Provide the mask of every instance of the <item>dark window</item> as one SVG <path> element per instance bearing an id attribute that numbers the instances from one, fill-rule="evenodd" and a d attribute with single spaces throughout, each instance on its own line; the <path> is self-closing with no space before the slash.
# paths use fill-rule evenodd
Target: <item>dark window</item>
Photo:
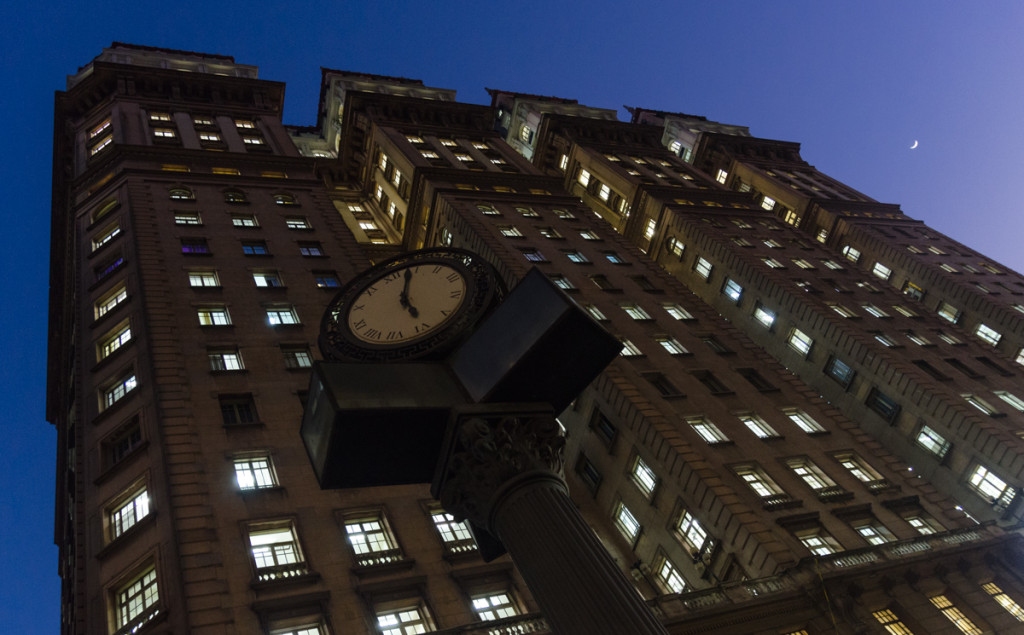
<path id="1" fill-rule="evenodd" d="M 901 408 L 897 402 L 877 389 L 873 388 L 867 398 L 866 405 L 880 415 L 887 421 L 893 423 L 899 415 Z"/>
<path id="2" fill-rule="evenodd" d="M 720 355 L 727 355 L 735 353 L 723 344 L 713 335 L 709 335 L 707 336 L 702 336 L 700 339 L 716 353 Z"/>
<path id="3" fill-rule="evenodd" d="M 222 416 L 223 424 L 227 426 L 249 424 L 257 422 L 256 410 L 252 395 L 221 395 L 219 399 Z"/>
<path id="4" fill-rule="evenodd" d="M 850 366 L 841 360 L 835 357 L 831 357 L 825 367 L 824 372 L 835 381 L 845 388 L 849 386 L 852 382 L 856 373 Z"/>
<path id="5" fill-rule="evenodd" d="M 591 494 L 595 496 L 601 484 L 603 477 L 594 464 L 581 452 L 576 465 L 576 472 L 587 487 Z"/>
<path id="6" fill-rule="evenodd" d="M 975 358 L 978 362 L 992 370 L 1003 376 L 1013 376 L 1013 372 L 998 364 L 989 358 L 984 356 L 979 356 Z"/>
<path id="7" fill-rule="evenodd" d="M 96 281 L 100 281 L 121 267 L 125 261 L 123 256 L 118 256 L 110 260 L 105 261 L 93 269 Z"/>
<path id="8" fill-rule="evenodd" d="M 206 239 L 196 238 L 189 239 L 181 239 L 181 252 L 184 254 L 209 254 L 210 252 Z"/>
<path id="9" fill-rule="evenodd" d="M 103 443 L 105 459 L 107 467 L 115 465 L 123 460 L 142 444 L 142 436 L 138 418 L 135 417 L 108 440 Z"/>
<path id="10" fill-rule="evenodd" d="M 983 376 L 956 358 L 945 358 L 946 363 L 955 368 L 969 377 L 976 379 L 982 378 Z"/>
<path id="11" fill-rule="evenodd" d="M 669 397 L 679 397 L 684 395 L 661 373 L 644 373 L 644 377 L 657 389 L 662 396 Z"/>
<path id="12" fill-rule="evenodd" d="M 952 378 L 940 371 L 925 360 L 914 360 L 913 363 L 932 377 L 938 380 L 949 380 Z"/>
<path id="13" fill-rule="evenodd" d="M 598 274 L 590 276 L 590 278 L 594 284 L 603 290 L 613 292 L 621 292 L 621 289 L 616 289 L 605 275 Z"/>
<path id="14" fill-rule="evenodd" d="M 601 438 L 610 451 L 617 435 L 617 428 L 610 421 L 600 410 L 595 408 L 590 424 L 590 428 Z"/>
<path id="15" fill-rule="evenodd" d="M 298 244 L 300 253 L 304 256 L 319 257 L 324 256 L 324 253 L 321 244 L 318 242 L 300 242 Z"/>
<path id="16" fill-rule="evenodd" d="M 632 276 L 631 278 L 643 291 L 654 293 L 659 293 L 663 291 L 658 288 L 645 276 Z"/>
<path id="17" fill-rule="evenodd" d="M 756 370 L 752 368 L 738 368 L 737 372 L 742 376 L 756 389 L 761 392 L 767 392 L 780 390 L 776 386 L 772 384 L 766 379 Z"/>
<path id="18" fill-rule="evenodd" d="M 714 374 L 709 371 L 696 371 L 692 374 L 713 394 L 718 395 L 725 395 L 734 394 L 734 392 L 722 383 Z"/>

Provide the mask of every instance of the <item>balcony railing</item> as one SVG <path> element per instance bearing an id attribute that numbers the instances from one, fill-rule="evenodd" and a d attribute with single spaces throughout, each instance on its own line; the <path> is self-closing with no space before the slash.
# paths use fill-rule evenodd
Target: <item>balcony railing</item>
<path id="1" fill-rule="evenodd" d="M 819 489 L 816 493 L 819 500 L 823 502 L 838 502 L 848 500 L 853 498 L 853 493 L 846 490 L 841 486 L 836 485 Z"/>
<path id="2" fill-rule="evenodd" d="M 127 635 L 135 633 L 143 628 L 147 624 L 154 620 L 160 613 L 160 608 L 156 607 L 152 608 L 115 631 L 115 635 Z"/>
<path id="3" fill-rule="evenodd" d="M 476 623 L 437 631 L 438 635 L 514 635 L 545 634 L 552 633 L 546 621 L 539 613 L 533 613 L 503 619 Z"/>
<path id="4" fill-rule="evenodd" d="M 762 502 L 763 508 L 768 511 L 784 509 L 802 506 L 802 501 L 795 499 L 787 493 L 782 493 L 763 497 Z"/>
<path id="5" fill-rule="evenodd" d="M 293 563 L 268 567 L 262 567 L 257 570 L 257 578 L 259 582 L 266 582 L 294 578 L 306 575 L 310 573 L 308 566 L 305 562 Z"/>
<path id="6" fill-rule="evenodd" d="M 462 555 L 477 552 L 477 547 L 476 542 L 471 538 L 463 540 L 455 540 L 444 543 L 446 553 L 450 555 Z"/>
<path id="7" fill-rule="evenodd" d="M 395 549 L 376 551 L 356 555 L 356 563 L 358 567 L 373 567 L 400 562 L 405 559 L 401 549 L 395 548 Z"/>

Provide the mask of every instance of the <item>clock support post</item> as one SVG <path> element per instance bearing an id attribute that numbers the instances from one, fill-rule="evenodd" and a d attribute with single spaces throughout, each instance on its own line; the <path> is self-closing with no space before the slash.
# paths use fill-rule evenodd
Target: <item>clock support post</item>
<path id="1" fill-rule="evenodd" d="M 622 345 L 535 269 L 443 361 L 375 363 L 317 362 L 301 432 L 320 485 L 323 489 L 431 482 L 431 492 L 452 515 L 469 520 L 485 558 L 492 559 L 507 549 L 555 633 L 566 635 L 663 635 L 667 633 L 571 502 L 564 478 L 564 440 L 555 417 L 617 354 Z"/>

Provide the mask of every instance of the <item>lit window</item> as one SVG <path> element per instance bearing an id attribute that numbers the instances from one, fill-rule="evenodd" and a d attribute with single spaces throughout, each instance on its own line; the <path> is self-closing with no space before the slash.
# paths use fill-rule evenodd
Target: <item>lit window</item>
<path id="1" fill-rule="evenodd" d="M 450 139 L 440 139 L 441 142 L 443 146 L 450 147 L 456 147 L 457 145 L 458 144 L 454 141 Z"/>
<path id="2" fill-rule="evenodd" d="M 893 308 L 895 311 L 906 317 L 913 318 L 919 317 L 917 313 L 907 307 L 900 305 L 894 305 Z"/>
<path id="3" fill-rule="evenodd" d="M 642 492 L 648 497 L 652 496 L 656 488 L 658 479 L 653 470 L 638 456 L 634 460 L 630 471 L 630 475 L 633 481 Z"/>
<path id="4" fill-rule="evenodd" d="M 270 455 L 260 455 L 256 456 L 236 457 L 233 462 L 236 481 L 240 490 L 252 490 L 273 488 L 277 486 L 277 482 Z"/>
<path id="5" fill-rule="evenodd" d="M 849 260 L 855 263 L 860 259 L 861 252 L 851 246 L 848 245 L 843 247 L 842 252 L 845 257 Z"/>
<path id="6" fill-rule="evenodd" d="M 232 225 L 236 227 L 249 228 L 253 228 L 258 227 L 258 223 L 254 215 L 248 214 L 234 214 L 232 217 Z"/>
<path id="7" fill-rule="evenodd" d="M 300 242 L 298 245 L 300 254 L 309 257 L 320 257 L 325 255 L 319 242 Z"/>
<path id="8" fill-rule="evenodd" d="M 131 374 L 115 381 L 113 384 L 107 386 L 102 393 L 102 409 L 109 408 L 127 396 L 132 390 L 136 388 L 137 382 L 135 374 Z"/>
<path id="9" fill-rule="evenodd" d="M 881 487 L 888 487 L 888 482 L 864 460 L 855 454 L 842 454 L 835 457 L 841 466 L 861 482 L 867 484 L 869 488 L 875 489 L 874 486 Z"/>
<path id="10" fill-rule="evenodd" d="M 880 318 L 886 318 L 890 317 L 889 314 L 879 307 L 875 305 L 869 304 L 863 304 L 862 307 L 866 312 L 875 317 Z"/>
<path id="11" fill-rule="evenodd" d="M 197 309 L 197 315 L 200 325 L 207 326 L 225 326 L 231 324 L 231 318 L 225 306 L 211 306 L 209 307 L 202 307 Z"/>
<path id="12" fill-rule="evenodd" d="M 181 253 L 188 255 L 205 255 L 210 253 L 210 249 L 206 240 L 201 238 L 189 238 L 187 239 L 181 239 Z"/>
<path id="13" fill-rule="evenodd" d="M 870 545 L 879 545 L 894 541 L 895 537 L 885 526 L 872 519 L 862 521 L 853 525 L 858 534 L 867 541 Z"/>
<path id="14" fill-rule="evenodd" d="M 1021 412 L 1024 412 L 1024 400 L 1009 392 L 1005 391 L 994 391 L 994 394 L 1013 408 Z"/>
<path id="15" fill-rule="evenodd" d="M 312 357 L 308 347 L 282 347 L 282 351 L 284 358 L 286 368 L 293 369 L 310 368 L 312 365 Z"/>
<path id="16" fill-rule="evenodd" d="M 981 495 L 987 498 L 992 502 L 999 500 L 1010 488 L 1009 484 L 1000 478 L 983 466 L 978 465 L 971 474 L 969 478 L 969 484 Z"/>
<path id="17" fill-rule="evenodd" d="M 779 434 L 766 422 L 760 416 L 752 414 L 746 414 L 742 415 L 738 415 L 739 420 L 756 436 L 761 439 L 778 438 Z"/>
<path id="18" fill-rule="evenodd" d="M 797 409 L 785 409 L 784 414 L 804 432 L 808 434 L 813 434 L 826 432 L 825 428 L 804 411 Z"/>
<path id="19" fill-rule="evenodd" d="M 733 469 L 738 477 L 742 479 L 756 494 L 762 498 L 774 497 L 783 493 L 780 487 L 765 473 L 758 466 L 738 466 Z"/>
<path id="20" fill-rule="evenodd" d="M 921 535 L 929 535 L 938 533 L 933 520 L 920 515 L 906 516 L 904 520 Z"/>
<path id="21" fill-rule="evenodd" d="M 773 258 L 765 258 L 762 259 L 765 264 L 771 268 L 776 269 L 783 269 L 786 267 L 782 263 L 777 260 Z"/>
<path id="22" fill-rule="evenodd" d="M 796 226 L 800 223 L 801 217 L 792 210 L 786 210 L 783 221 L 789 225 Z"/>
<path id="23" fill-rule="evenodd" d="M 874 339 L 885 346 L 890 348 L 899 347 L 899 344 L 889 336 L 883 333 L 875 333 Z"/>
<path id="24" fill-rule="evenodd" d="M 171 139 L 177 137 L 175 129 L 165 128 L 157 128 L 153 130 L 154 137 L 159 138 Z"/>
<path id="25" fill-rule="evenodd" d="M 247 145 L 263 145 L 265 142 L 263 138 L 254 136 L 243 135 L 242 138 L 243 143 Z"/>
<path id="26" fill-rule="evenodd" d="M 261 526 L 251 526 L 249 530 L 249 539 L 251 552 L 259 581 L 263 582 L 273 580 L 290 578 L 308 573 L 304 558 L 300 548 L 293 524 L 288 522 Z"/>
<path id="27" fill-rule="evenodd" d="M 97 300 L 94 306 L 94 318 L 97 319 L 105 315 L 127 299 L 127 292 L 124 284 L 120 284 Z"/>
<path id="28" fill-rule="evenodd" d="M 569 159 L 568 155 L 563 154 L 560 159 L 559 164 L 559 168 L 563 171 L 565 171 L 568 165 Z"/>
<path id="29" fill-rule="evenodd" d="M 1002 335 L 993 329 L 984 324 L 979 324 L 975 331 L 975 335 L 976 335 L 987 343 L 996 347 L 1001 339 Z"/>
<path id="30" fill-rule="evenodd" d="M 144 486 L 135 490 L 119 503 L 108 511 L 108 518 L 111 540 L 119 537 L 148 515 L 150 511 L 150 500 L 147 490 Z"/>
<path id="31" fill-rule="evenodd" d="M 603 254 L 606 259 L 610 262 L 614 264 L 626 264 L 626 262 L 617 252 L 609 251 L 604 251 Z"/>
<path id="32" fill-rule="evenodd" d="M 667 557 L 661 556 L 657 566 L 655 568 L 656 574 L 659 581 L 666 589 L 673 593 L 681 593 L 687 590 L 687 584 L 678 569 Z"/>
<path id="33" fill-rule="evenodd" d="M 269 255 L 269 249 L 264 241 L 249 241 L 242 243 L 243 253 L 250 256 L 260 256 Z"/>
<path id="34" fill-rule="evenodd" d="M 216 271 L 190 271 L 188 275 L 189 279 L 189 285 L 194 288 L 209 287 L 219 287 L 220 285 L 218 276 Z"/>
<path id="35" fill-rule="evenodd" d="M 951 334 L 947 333 L 943 331 L 936 331 L 937 336 L 944 342 L 951 345 L 961 345 L 965 343 L 957 337 Z"/>
<path id="36" fill-rule="evenodd" d="M 586 187 L 590 184 L 591 174 L 585 169 L 581 168 L 580 172 L 578 176 L 578 181 L 582 186 Z"/>
<path id="37" fill-rule="evenodd" d="M 845 318 L 854 318 L 858 316 L 854 311 L 843 305 L 832 302 L 825 303 L 833 310 L 840 315 Z"/>
<path id="38" fill-rule="evenodd" d="M 236 176 L 240 175 L 240 171 L 236 168 L 216 167 L 212 167 L 210 171 L 214 174 L 223 175 L 229 175 Z M 267 173 L 263 173 L 263 175 L 267 175 Z M 227 201 L 230 202 L 236 202 L 234 201 Z"/>
<path id="39" fill-rule="evenodd" d="M 237 119 L 233 121 L 237 128 L 248 129 L 254 129 L 255 125 L 253 121 L 249 120 Z"/>
<path id="40" fill-rule="evenodd" d="M 174 213 L 174 220 L 176 225 L 202 225 L 201 215 L 197 212 L 183 212 L 179 211 Z"/>
<path id="41" fill-rule="evenodd" d="M 808 261 L 804 259 L 794 259 L 793 263 L 800 268 L 806 270 L 811 270 L 815 269 L 814 265 Z"/>
<path id="42" fill-rule="evenodd" d="M 522 233 L 517 227 L 509 225 L 501 225 L 497 227 L 501 234 L 506 237 L 523 237 Z"/>
<path id="43" fill-rule="evenodd" d="M 708 280 L 711 274 L 713 267 L 712 263 L 702 257 L 698 257 L 695 262 L 694 269 L 699 276 L 705 280 Z"/>
<path id="44" fill-rule="evenodd" d="M 115 591 L 116 605 L 116 624 L 119 633 L 133 633 L 140 630 L 142 626 L 155 618 L 159 613 L 159 593 L 156 573 L 154 566 L 149 568 Z"/>
<path id="45" fill-rule="evenodd" d="M 997 585 L 993 581 L 982 585 L 983 590 L 988 594 L 1018 621 L 1024 622 L 1024 609 L 1015 601 L 1011 598 Z"/>
<path id="46" fill-rule="evenodd" d="M 469 155 L 464 153 L 455 153 L 456 159 L 461 162 L 472 162 L 473 158 Z"/>
<path id="47" fill-rule="evenodd" d="M 889 280 L 892 274 L 892 270 L 890 268 L 879 262 L 875 262 L 872 272 L 875 276 L 883 280 Z"/>
<path id="48" fill-rule="evenodd" d="M 569 279 L 562 275 L 555 274 L 548 277 L 555 285 L 561 289 L 566 290 L 572 290 L 576 288 Z"/>
<path id="49" fill-rule="evenodd" d="M 639 536 L 641 526 L 635 517 L 621 501 L 616 508 L 614 516 L 614 522 L 617 528 L 628 541 L 632 544 Z"/>
<path id="50" fill-rule="evenodd" d="M 116 222 L 101 230 L 92 240 L 92 250 L 95 251 L 115 238 L 121 233 L 120 224 Z"/>
<path id="51" fill-rule="evenodd" d="M 653 218 L 649 218 L 645 227 L 644 236 L 646 240 L 650 240 L 654 237 L 657 227 L 657 220 Z"/>
<path id="52" fill-rule="evenodd" d="M 650 320 L 651 316 L 642 308 L 635 304 L 623 304 L 625 305 L 620 305 L 624 312 L 634 320 Z"/>
<path id="53" fill-rule="evenodd" d="M 592 230 L 586 230 L 580 232 L 580 236 L 586 240 L 593 241 L 601 240 L 600 236 Z"/>
<path id="54" fill-rule="evenodd" d="M 436 159 L 440 158 L 436 152 L 428 150 L 420 150 L 421 154 L 424 158 L 429 159 Z"/>
<path id="55" fill-rule="evenodd" d="M 90 156 L 94 156 L 113 144 L 112 136 L 109 135 L 99 140 L 95 145 L 93 145 L 89 150 Z"/>
<path id="56" fill-rule="evenodd" d="M 592 304 L 582 304 L 581 307 L 596 320 L 601 321 L 607 321 L 607 317 L 601 312 L 599 308 Z"/>
<path id="57" fill-rule="evenodd" d="M 759 303 L 758 303 L 753 312 L 754 318 L 766 328 L 771 328 L 776 318 L 776 314 Z"/>
<path id="58" fill-rule="evenodd" d="M 688 419 L 687 422 L 698 435 L 708 444 L 713 445 L 730 442 L 728 437 L 713 423 L 702 417 Z"/>
<path id="59" fill-rule="evenodd" d="M 109 117 L 105 119 L 99 124 L 92 129 L 89 133 L 89 138 L 92 139 L 97 137 L 109 130 L 111 125 L 111 121 Z"/>
<path id="60" fill-rule="evenodd" d="M 1024 365 L 1024 348 L 1021 348 L 1018 352 L 1016 356 L 1014 361 L 1019 364 Z"/>
<path id="61" fill-rule="evenodd" d="M 849 386 L 852 382 L 856 373 L 851 366 L 836 357 L 831 357 L 826 366 L 824 372 L 838 383 L 845 388 Z"/>
<path id="62" fill-rule="evenodd" d="M 803 458 L 787 460 L 788 467 L 813 490 L 817 492 L 835 487 L 837 485 L 815 465 L 807 459 Z"/>
<path id="63" fill-rule="evenodd" d="M 169 191 L 169 195 L 170 199 L 175 200 L 194 200 L 194 195 L 191 190 L 184 188 L 174 188 Z"/>
<path id="64" fill-rule="evenodd" d="M 97 351 L 98 360 L 104 359 L 119 349 L 124 345 L 131 341 L 132 335 L 130 324 L 126 321 L 117 327 L 98 342 Z"/>
<path id="65" fill-rule="evenodd" d="M 610 188 L 605 184 L 601 184 L 599 191 L 599 196 L 603 201 L 607 202 L 610 198 L 611 192 Z"/>
<path id="66" fill-rule="evenodd" d="M 959 322 L 961 314 L 958 308 L 946 302 L 941 302 L 937 308 L 937 312 L 939 316 L 948 321 L 955 324 Z"/>
<path id="67" fill-rule="evenodd" d="M 889 635 L 913 635 L 912 631 L 908 628 L 903 623 L 896 615 L 893 611 L 889 609 L 878 611 L 872 612 L 872 614 Z"/>
<path id="68" fill-rule="evenodd" d="M 544 263 L 548 261 L 544 255 L 537 249 L 523 249 L 522 252 L 523 255 L 528 261 L 538 263 Z M 569 259 L 572 259 L 571 255 Z"/>
<path id="69" fill-rule="evenodd" d="M 686 355 L 690 353 L 679 341 L 674 338 L 666 336 L 659 336 L 654 338 L 669 354 L 678 356 L 679 355 Z"/>
<path id="70" fill-rule="evenodd" d="M 271 326 L 300 324 L 294 307 L 288 306 L 280 306 L 278 307 L 271 307 L 266 309 L 267 323 Z"/>
<path id="71" fill-rule="evenodd" d="M 735 302 L 739 301 L 743 292 L 743 287 L 739 285 L 736 281 L 730 278 L 727 278 L 721 292 Z"/>
<path id="72" fill-rule="evenodd" d="M 529 126 L 525 124 L 521 126 L 519 134 L 520 140 L 528 144 L 532 142 L 534 134 L 534 130 Z"/>
<path id="73" fill-rule="evenodd" d="M 385 564 L 402 560 L 403 556 L 383 515 L 378 512 L 358 518 L 345 519 L 344 529 L 349 542 L 354 552 L 358 566 L 369 566 Z"/>
<path id="74" fill-rule="evenodd" d="M 929 598 L 932 604 L 943 613 L 943 615 L 959 629 L 963 633 L 967 635 L 982 635 L 983 631 L 980 629 L 944 595 L 939 594 Z"/>
<path id="75" fill-rule="evenodd" d="M 488 621 L 501 619 L 514 616 L 519 614 L 518 608 L 513 601 L 510 593 L 506 591 L 503 592 L 491 593 L 480 595 L 474 595 L 470 597 L 471 602 L 474 611 L 482 621 Z"/>
<path id="76" fill-rule="evenodd" d="M 865 291 L 872 293 L 880 293 L 879 289 L 870 283 L 865 281 L 859 281 L 855 283 L 857 287 Z"/>
<path id="77" fill-rule="evenodd" d="M 844 268 L 838 263 L 832 260 L 822 260 L 822 264 L 827 268 L 831 270 L 843 270 Z"/>
<path id="78" fill-rule="evenodd" d="M 643 356 L 642 351 L 628 339 L 620 338 L 622 346 L 620 353 L 621 356 L 626 357 L 632 357 Z"/>
<path id="79" fill-rule="evenodd" d="M 919 445 L 933 454 L 940 459 L 944 458 L 950 449 L 951 445 L 945 438 L 936 431 L 927 425 L 923 425 L 920 430 L 915 440 Z"/>
<path id="80" fill-rule="evenodd" d="M 985 414 L 991 416 L 999 414 L 989 403 L 977 396 L 969 393 L 964 393 L 960 395 L 970 404 Z"/>
<path id="81" fill-rule="evenodd" d="M 441 538 L 445 548 L 450 553 L 464 553 L 476 551 L 477 547 L 466 521 L 459 522 L 450 514 L 439 508 L 433 508 L 430 513 L 435 528 Z"/>
<path id="82" fill-rule="evenodd" d="M 297 216 L 285 217 L 286 228 L 294 230 L 302 230 L 311 228 L 311 227 L 306 217 Z"/>
<path id="83" fill-rule="evenodd" d="M 219 134 L 212 132 L 200 132 L 198 136 L 201 142 L 213 143 L 217 143 L 221 141 L 221 138 Z"/>
<path id="84" fill-rule="evenodd" d="M 324 620 L 320 619 L 314 621 L 307 621 L 303 620 L 302 623 L 297 623 L 293 618 L 279 621 L 275 620 L 269 624 L 269 635 L 329 635 Z"/>
<path id="85" fill-rule="evenodd" d="M 673 319 L 680 320 L 692 320 L 696 318 L 685 309 L 679 305 L 674 303 L 667 303 L 662 305 L 664 309 Z"/>
<path id="86" fill-rule="evenodd" d="M 399 187 L 401 183 L 402 179 L 402 175 L 401 170 L 395 169 L 391 179 L 392 183 L 395 187 Z"/>
<path id="87" fill-rule="evenodd" d="M 577 263 L 587 263 L 590 261 L 581 252 L 574 250 L 565 250 L 563 252 L 568 259 L 572 262 Z"/>
<path id="88" fill-rule="evenodd" d="M 805 333 L 796 328 L 793 328 L 790 333 L 787 342 L 789 346 L 803 355 L 807 356 L 813 344 L 813 339 Z"/>
<path id="89" fill-rule="evenodd" d="M 820 528 L 797 536 L 800 541 L 809 551 L 815 555 L 822 556 L 836 553 L 842 550 L 842 549 L 832 536 Z"/>
<path id="90" fill-rule="evenodd" d="M 435 630 L 426 609 L 421 603 L 417 603 L 393 609 L 377 610 L 376 614 L 378 629 L 382 635 L 412 635 Z"/>
<path id="91" fill-rule="evenodd" d="M 244 369 L 241 356 L 236 350 L 230 350 L 226 351 L 212 351 L 207 354 L 210 362 L 211 370 L 216 371 L 239 371 Z"/>
<path id="92" fill-rule="evenodd" d="M 675 237 L 670 237 L 666 239 L 666 246 L 669 251 L 677 257 L 681 259 L 685 249 L 685 245 Z"/>
<path id="93" fill-rule="evenodd" d="M 763 242 L 768 248 L 777 249 L 784 247 L 778 242 L 773 239 L 768 239 L 763 241 Z"/>
<path id="94" fill-rule="evenodd" d="M 540 216 L 533 208 L 529 207 L 515 207 L 516 211 L 524 217 L 531 218 L 539 218 Z"/>
<path id="95" fill-rule="evenodd" d="M 716 173 L 716 181 L 721 184 L 725 184 L 728 178 L 728 172 L 722 169 L 718 169 Z"/>
<path id="96" fill-rule="evenodd" d="M 544 238 L 551 239 L 562 239 L 563 237 L 557 230 L 551 227 L 541 227 L 537 230 Z"/>

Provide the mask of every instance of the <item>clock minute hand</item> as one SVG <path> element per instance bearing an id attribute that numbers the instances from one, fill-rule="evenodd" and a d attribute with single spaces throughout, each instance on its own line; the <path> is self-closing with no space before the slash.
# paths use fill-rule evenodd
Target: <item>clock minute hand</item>
<path id="1" fill-rule="evenodd" d="M 411 316 L 414 318 L 418 317 L 418 311 L 415 307 L 411 305 L 408 292 L 412 276 L 412 273 L 410 269 L 406 269 L 404 275 L 404 283 L 403 288 L 400 294 L 400 305 L 408 310 Z"/>

